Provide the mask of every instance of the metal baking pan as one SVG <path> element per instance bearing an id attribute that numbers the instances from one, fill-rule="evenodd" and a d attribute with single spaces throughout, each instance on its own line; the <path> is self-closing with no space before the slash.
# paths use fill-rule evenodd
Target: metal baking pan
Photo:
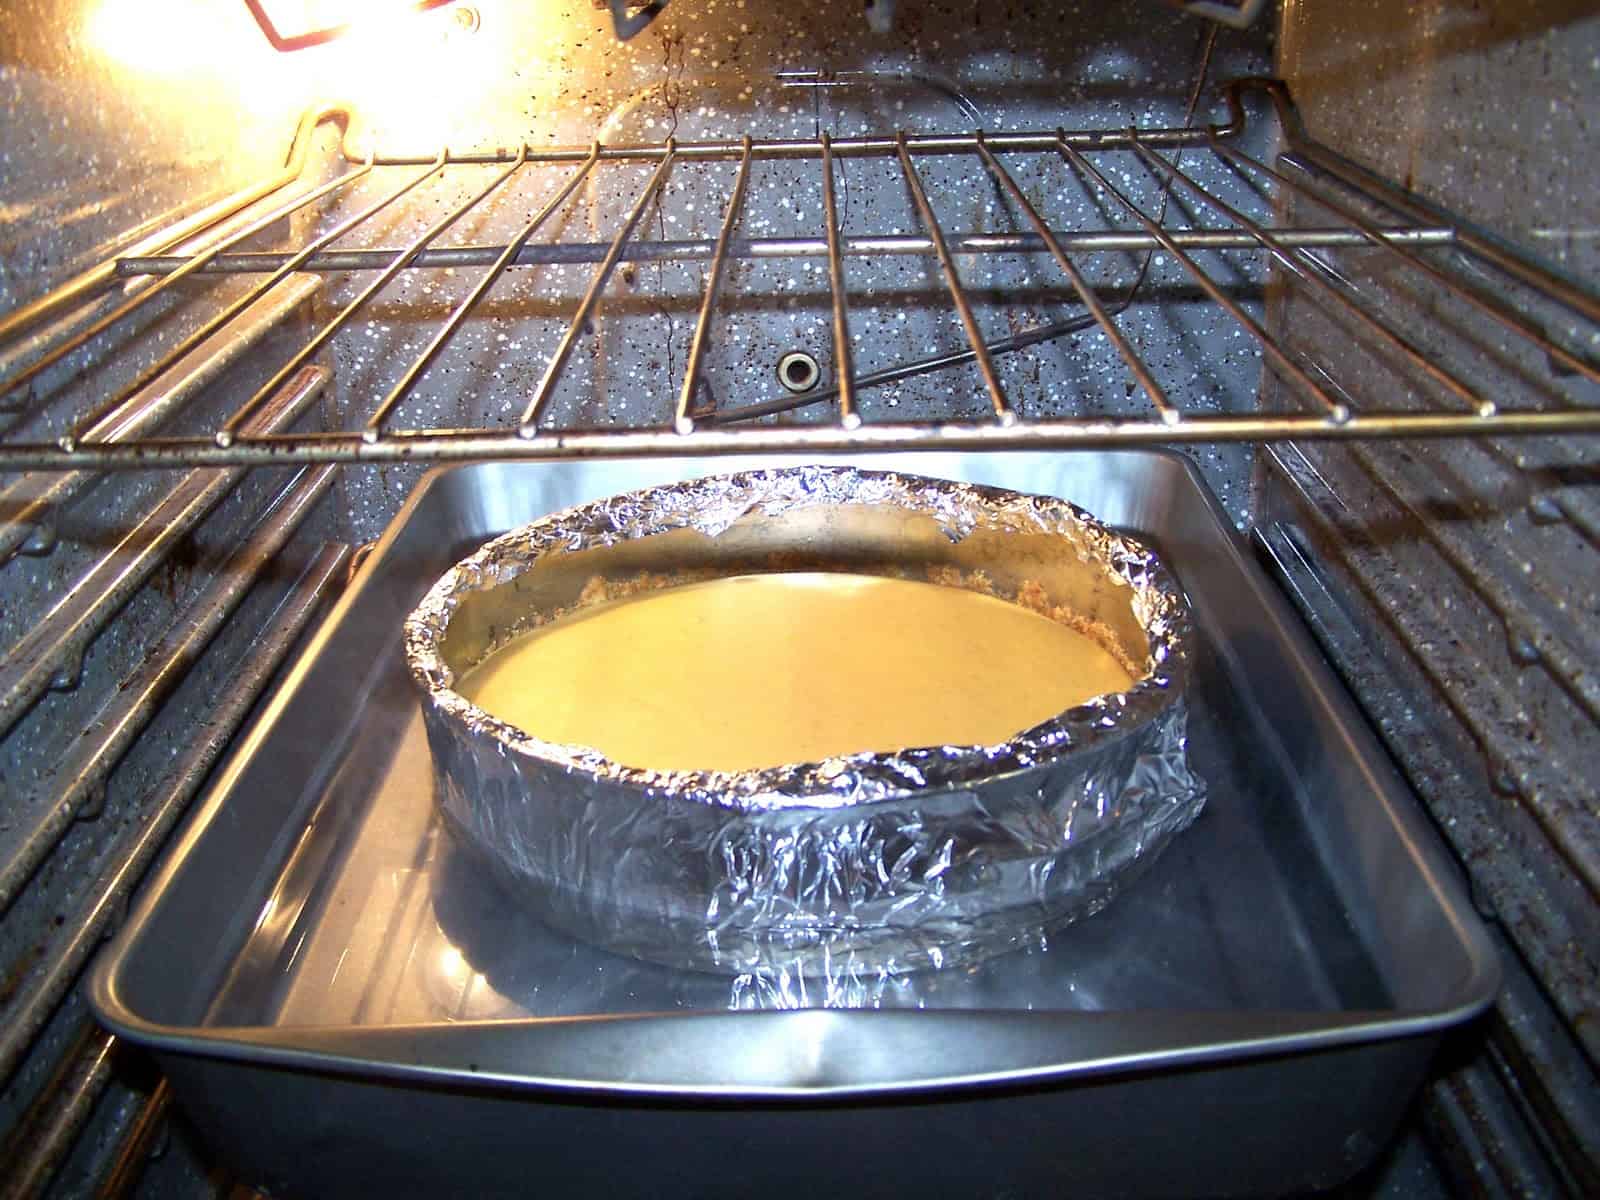
<path id="1" fill-rule="evenodd" d="M 702 477 L 572 507 L 496 538 L 451 568 L 410 615 L 402 633 L 409 672 L 419 688 L 443 820 L 511 890 L 524 892 L 541 921 L 614 952 L 668 966 L 778 981 L 799 975 L 808 988 L 857 990 L 863 976 L 964 969 L 1103 908 L 1122 881 L 1191 824 L 1204 805 L 1204 786 L 1186 762 L 1188 609 L 1174 581 L 1150 547 L 1104 526 L 1065 501 L 915 475 L 815 466 Z M 1128 684 L 979 745 L 884 744 L 871 751 L 738 771 L 642 770 L 585 747 L 555 745 L 480 708 L 458 689 L 461 678 L 522 630 L 596 591 L 701 575 L 739 575 L 778 561 L 789 571 L 837 570 L 980 582 L 991 595 L 1050 597 L 1121 650 Z M 747 687 L 704 698 L 685 686 L 675 661 L 679 739 L 720 720 L 696 705 L 756 702 Z M 726 618 L 716 628 L 718 658 L 746 653 Z M 844 708 L 880 710 L 901 700 L 857 693 Z M 633 661 L 647 647 L 615 643 Z M 638 685 L 612 676 L 614 695 Z M 877 666 L 893 650 L 879 641 Z"/>
<path id="2" fill-rule="evenodd" d="M 784 980 L 718 979 L 618 959 L 547 931 L 485 881 L 438 826 L 418 705 L 400 654 L 399 624 L 430 582 L 474 544 L 552 510 L 631 488 L 793 459 L 484 464 L 432 473 L 424 480 L 217 781 L 91 977 L 91 1001 L 107 1026 L 154 1051 L 190 1118 L 247 1180 L 284 1195 L 501 1194 L 603 1188 L 610 1195 L 808 1193 L 831 1187 L 857 1195 L 1249 1195 L 1329 1187 L 1362 1168 L 1392 1134 L 1444 1031 L 1483 1010 L 1499 981 L 1494 953 L 1432 831 L 1286 605 L 1261 575 L 1186 458 L 1159 452 L 877 456 L 861 464 L 1058 495 L 1155 544 L 1184 586 L 1198 626 L 1190 729 L 1192 762 L 1209 784 L 1207 811 L 1113 906 L 1041 946 L 963 971 L 872 981 L 822 994 Z"/>

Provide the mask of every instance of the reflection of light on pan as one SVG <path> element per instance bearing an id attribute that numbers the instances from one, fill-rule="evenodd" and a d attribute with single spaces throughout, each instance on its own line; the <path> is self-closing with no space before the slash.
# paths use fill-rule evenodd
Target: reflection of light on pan
<path id="1" fill-rule="evenodd" d="M 445 946 L 438 955 L 438 968 L 445 977 L 457 982 L 462 982 L 472 973 L 459 949 L 453 946 Z"/>
<path id="2" fill-rule="evenodd" d="M 514 1017 L 522 1014 L 521 1009 L 500 993 L 438 926 L 430 923 L 432 936 L 438 939 L 438 948 L 425 951 L 428 964 L 424 969 L 427 991 L 439 1015 L 446 1019 L 467 1021 Z"/>
<path id="3" fill-rule="evenodd" d="M 426 990 L 437 1015 L 446 1019 L 461 1019 L 477 975 L 460 951 L 447 941 L 435 951 L 427 952 L 423 974 Z"/>

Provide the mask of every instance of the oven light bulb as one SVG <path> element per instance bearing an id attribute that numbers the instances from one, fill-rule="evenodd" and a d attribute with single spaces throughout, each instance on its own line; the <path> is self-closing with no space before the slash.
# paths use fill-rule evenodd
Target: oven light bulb
<path id="1" fill-rule="evenodd" d="M 101 0 L 85 13 L 84 38 L 95 51 L 114 62 L 148 74 L 169 75 L 188 74 L 205 63 L 206 58 L 226 57 L 240 41 L 239 33 L 249 31 L 248 19 L 219 5 L 200 0 Z"/>

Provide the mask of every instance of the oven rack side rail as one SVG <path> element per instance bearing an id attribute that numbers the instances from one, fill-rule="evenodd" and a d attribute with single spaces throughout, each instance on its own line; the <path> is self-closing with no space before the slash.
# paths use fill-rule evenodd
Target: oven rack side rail
<path id="1" fill-rule="evenodd" d="M 1365 246 L 1411 282 L 1469 307 L 1509 341 L 1542 354 L 1552 370 L 1597 385 L 1600 367 L 1576 341 L 1600 342 L 1600 298 L 1310 140 L 1281 82 L 1246 78 L 1224 87 L 1229 121 L 1203 128 L 952 134 L 620 144 L 386 157 L 350 146 L 348 113 L 331 108 L 303 119 L 283 174 L 208 209 L 213 224 L 235 214 L 244 222 L 187 256 L 171 251 L 198 230 L 192 218 L 0 321 L 0 355 L 49 316 L 130 278 L 145 286 L 0 379 L 0 407 L 27 410 L 38 378 L 192 274 L 244 274 L 255 282 L 164 355 L 132 385 L 102 398 L 52 441 L 0 441 L 0 471 L 74 471 L 298 463 L 423 462 L 802 451 L 1095 448 L 1199 443 L 1592 434 L 1600 431 L 1600 405 L 1507 406 L 1418 345 L 1313 249 Z M 551 399 L 617 266 L 650 259 L 710 260 L 673 411 L 651 424 L 596 429 L 552 426 Z M 1297 412 L 1199 413 L 1180 408 L 1116 322 L 1135 294 L 1110 301 L 1091 286 L 1077 260 L 1086 252 L 1140 249 L 1168 254 L 1198 292 L 1227 315 L 1302 406 Z M 512 265 L 595 263 L 587 287 L 514 423 L 480 428 L 404 428 L 394 418 L 443 351 Z M 836 380 L 813 393 L 721 408 L 704 406 L 700 385 L 727 261 L 761 256 L 826 259 Z M 257 413 L 402 273 L 446 267 L 485 268 L 391 390 L 370 400 L 361 428 L 320 432 L 262 432 Z M 209 436 L 160 438 L 133 434 L 148 386 L 295 274 L 377 273 Z M 1194 256 L 1199 251 L 1266 253 L 1283 277 L 1408 365 L 1448 402 L 1403 408 L 1368 406 L 1252 316 Z M 852 367 L 846 258 L 931 254 L 967 348 L 861 376 Z M 994 359 L 1030 345 L 1098 326 L 1135 381 L 1147 411 L 1030 419 L 1004 387 Z M 1083 315 L 991 342 L 982 333 L 956 257 L 1006 253 L 1047 254 L 1082 306 Z M 825 227 L 813 238 L 738 237 L 754 161 L 763 157 L 814 161 L 820 175 Z M 714 158 L 739 164 L 715 240 L 651 241 L 633 236 L 678 162 Z M 834 191 L 836 159 L 882 157 L 896 162 L 922 228 L 917 233 L 846 237 L 839 232 Z M 883 422 L 863 420 L 858 397 L 864 389 L 969 362 L 976 365 L 989 418 Z M 437 176 L 462 164 L 501 165 L 492 178 L 402 247 L 340 251 L 338 240 Z M 932 156 L 961 156 L 1002 191 L 1026 233 L 946 232 L 933 209 L 918 166 Z M 609 163 L 655 164 L 648 182 L 608 242 L 535 244 L 533 236 Z M 1002 155 L 1052 155 L 1120 214 L 1107 228 L 1056 230 L 1008 170 Z M 434 247 L 435 240 L 485 200 L 506 194 L 525 169 L 566 170 L 566 180 L 512 240 L 502 245 Z M 273 253 L 239 251 L 244 241 L 383 168 L 404 171 L 399 185 L 301 246 Z M 1268 227 L 1233 207 L 1168 152 L 1200 151 L 1287 201 L 1318 211 L 1324 224 Z M 1101 166 L 1110 154 L 1130 155 L 1156 185 L 1225 225 L 1172 230 L 1134 201 Z M 1577 333 L 1563 338 L 1484 287 L 1460 266 L 1425 253 L 1438 246 L 1564 310 Z M 1270 96 L 1287 147 L 1274 165 L 1233 145 L 1246 122 L 1243 94 L 1253 88 Z M 309 134 L 322 121 L 340 125 L 343 170 L 321 184 L 277 198 L 303 171 Z M 751 425 L 749 421 L 826 401 L 834 411 L 827 423 Z"/>

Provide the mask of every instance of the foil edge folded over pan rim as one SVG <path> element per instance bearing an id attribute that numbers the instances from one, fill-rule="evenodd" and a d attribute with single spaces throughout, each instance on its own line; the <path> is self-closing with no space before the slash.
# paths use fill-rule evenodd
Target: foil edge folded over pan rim
<path id="1" fill-rule="evenodd" d="M 1188 670 L 1189 616 L 1176 583 L 1155 551 L 1065 500 L 975 484 L 850 467 L 820 465 L 748 471 L 655 486 L 564 509 L 496 537 L 446 571 L 404 622 L 406 664 L 434 710 L 471 736 L 492 739 L 503 752 L 627 787 L 736 810 L 824 810 L 908 799 L 922 793 L 962 788 L 1040 769 L 1120 739 L 1143 727 L 1182 697 Z M 1131 604 L 1150 648 L 1142 673 L 1130 690 L 1097 697 L 988 747 L 950 745 L 872 752 L 748 771 L 668 771 L 627 767 L 589 748 L 547 742 L 484 711 L 454 689 L 456 673 L 441 649 L 451 619 L 465 594 L 505 583 L 545 557 L 689 527 L 713 537 L 753 511 L 770 513 L 800 506 L 888 505 L 931 517 L 954 542 L 979 528 L 1077 535 L 1099 566 L 1132 589 Z"/>

